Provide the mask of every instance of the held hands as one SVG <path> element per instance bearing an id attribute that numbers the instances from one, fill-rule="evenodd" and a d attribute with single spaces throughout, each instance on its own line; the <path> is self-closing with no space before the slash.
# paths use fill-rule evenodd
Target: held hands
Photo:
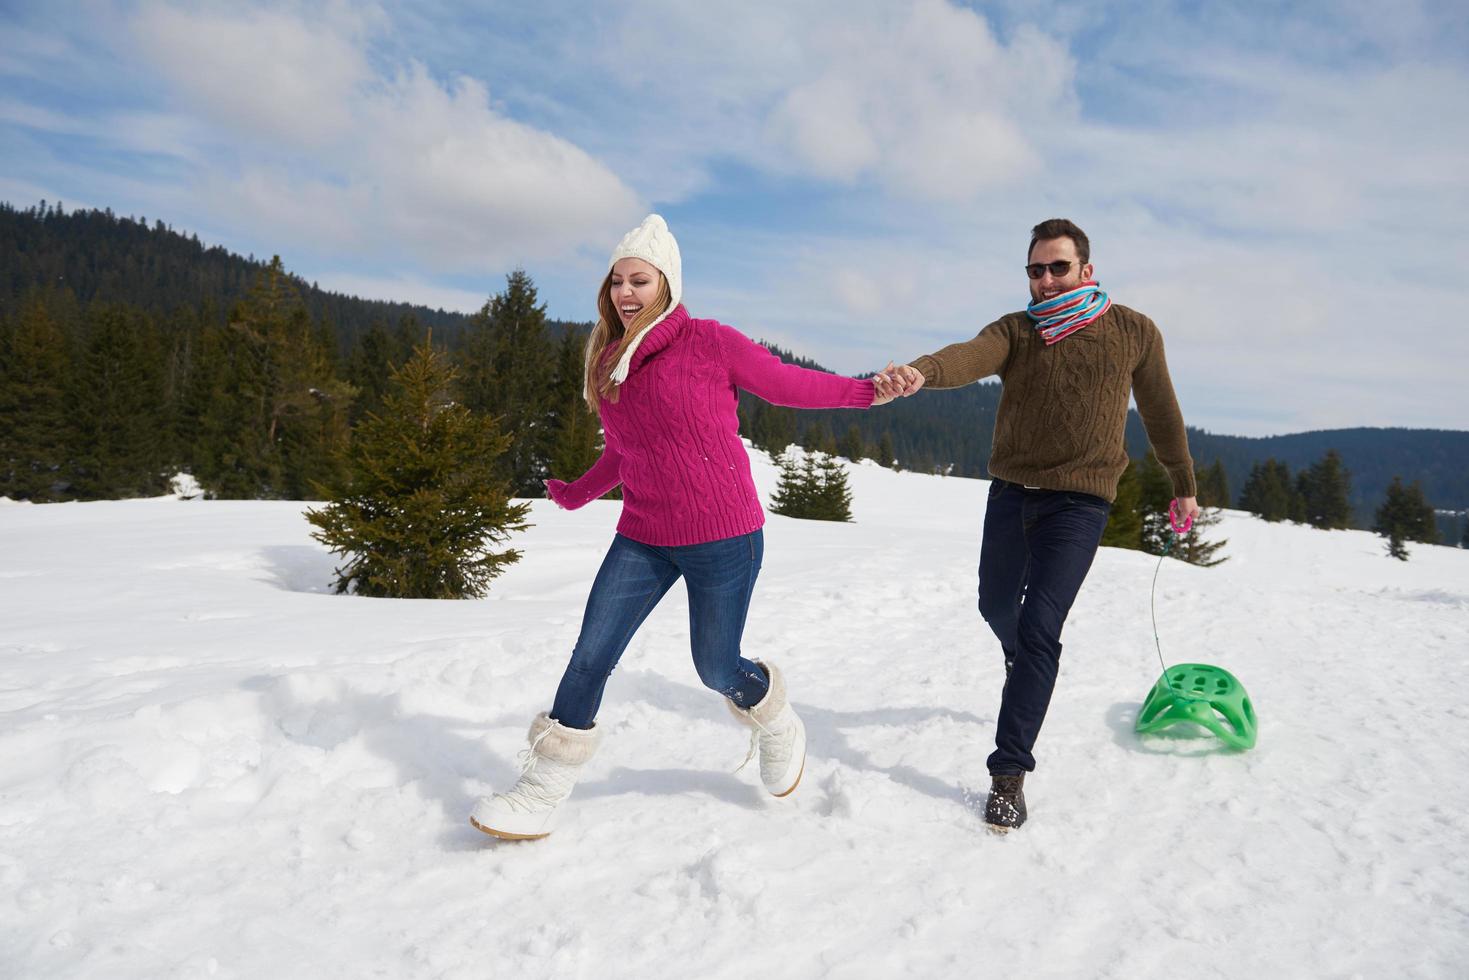
<path id="1" fill-rule="evenodd" d="M 920 371 L 910 365 L 895 366 L 891 361 L 884 369 L 872 377 L 876 394 L 871 405 L 876 406 L 888 403 L 898 397 L 907 397 L 917 392 L 924 384 L 924 377 Z"/>

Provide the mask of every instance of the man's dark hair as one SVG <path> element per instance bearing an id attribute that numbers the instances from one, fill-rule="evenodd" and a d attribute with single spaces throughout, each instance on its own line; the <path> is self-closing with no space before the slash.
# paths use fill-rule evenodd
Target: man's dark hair
<path id="1" fill-rule="evenodd" d="M 1068 219 L 1052 217 L 1034 226 L 1030 243 L 1027 252 L 1027 262 L 1037 242 L 1064 237 L 1072 239 L 1080 262 L 1084 267 L 1089 261 L 1090 248 L 1088 236 L 1074 223 Z"/>

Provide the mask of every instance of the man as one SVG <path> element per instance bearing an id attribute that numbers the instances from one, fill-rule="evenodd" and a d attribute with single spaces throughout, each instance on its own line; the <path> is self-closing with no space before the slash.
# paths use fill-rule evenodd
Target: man
<path id="1" fill-rule="evenodd" d="M 1156 455 L 1170 476 L 1183 516 L 1198 515 L 1194 475 L 1184 426 L 1167 369 L 1161 335 L 1151 319 L 1111 301 L 1093 278 L 1087 235 L 1068 219 L 1049 219 L 1033 228 L 1027 260 L 1031 304 L 988 325 L 972 340 L 954 344 L 894 370 L 909 395 L 923 387 L 954 388 L 997 374 L 1003 382 L 989 467 L 993 479 L 985 517 L 979 571 L 979 611 L 1003 647 L 1006 676 L 997 723 L 996 748 L 986 761 L 992 780 L 983 819 L 997 831 L 1019 827 L 1027 817 L 1022 781 L 1036 766 L 1032 753 L 1056 682 L 1063 624 L 1095 555 L 1127 461 L 1124 432 L 1130 394 L 1134 396 Z"/>

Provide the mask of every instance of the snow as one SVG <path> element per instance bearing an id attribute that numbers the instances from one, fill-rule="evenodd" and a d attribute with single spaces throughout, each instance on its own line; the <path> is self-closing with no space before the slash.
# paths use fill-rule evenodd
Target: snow
<path id="1" fill-rule="evenodd" d="M 553 837 L 534 843 L 495 842 L 466 823 L 474 798 L 512 782 L 530 716 L 548 706 L 620 505 L 603 501 L 571 514 L 537 500 L 520 561 L 479 601 L 392 601 L 330 594 L 334 558 L 310 538 L 301 503 L 162 499 L 0 508 L 0 971 L 6 977 L 1084 977 L 1469 976 L 1469 706 L 1461 694 L 1469 636 L 1469 552 L 1415 545 L 1411 562 L 1392 561 L 1375 535 L 1266 524 L 1232 511 L 1212 533 L 1228 539 L 1228 562 L 1211 570 L 1164 562 L 1157 605 L 1165 657 L 1223 665 L 1247 686 L 1261 718 L 1259 746 L 1241 755 L 1193 732 L 1137 738 L 1132 720 L 1159 671 L 1147 604 L 1156 558 L 1104 548 L 1068 623 L 1060 683 L 1026 788 L 1032 819 L 1010 836 L 988 834 L 978 816 L 1002 673 L 1001 656 L 973 606 L 985 482 L 890 472 L 867 463 L 852 470 L 855 523 L 825 524 L 772 517 L 744 649 L 782 665 L 811 738 L 807 774 L 791 798 L 768 798 L 752 765 L 736 775 L 746 738 L 688 663 L 686 606 L 676 588 L 640 631 L 610 683 L 600 720 L 607 737 Z M 757 452 L 756 480 L 768 498 L 776 471 Z"/>

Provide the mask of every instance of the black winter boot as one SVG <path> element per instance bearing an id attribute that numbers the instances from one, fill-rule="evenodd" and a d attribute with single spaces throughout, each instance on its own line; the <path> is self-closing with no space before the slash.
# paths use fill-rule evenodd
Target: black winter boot
<path id="1" fill-rule="evenodd" d="M 1004 832 L 1022 825 L 1027 817 L 1023 788 L 1024 773 L 1012 775 L 996 775 L 992 777 L 992 785 L 987 798 L 984 815 L 985 822 L 995 831 Z"/>

